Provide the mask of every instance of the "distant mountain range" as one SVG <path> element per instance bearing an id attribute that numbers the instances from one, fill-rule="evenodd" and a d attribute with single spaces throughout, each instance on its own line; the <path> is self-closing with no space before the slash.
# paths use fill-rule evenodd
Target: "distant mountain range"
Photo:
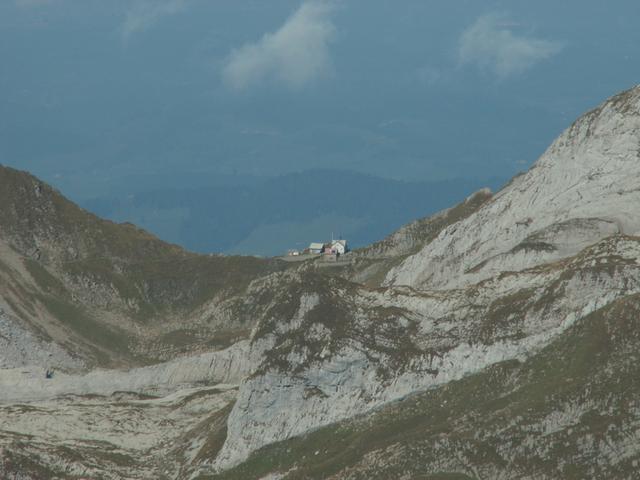
<path id="1" fill-rule="evenodd" d="M 328 240 L 332 235 L 346 237 L 354 247 L 366 245 L 379 240 L 411 220 L 431 214 L 460 201 L 478 189 L 488 187 L 495 190 L 506 181 L 501 178 L 456 180 L 435 182 L 406 182 L 376 177 L 354 172 L 327 169 L 313 170 L 260 180 L 253 177 L 225 184 L 215 183 L 206 187 L 160 187 L 149 190 L 129 193 L 120 191 L 113 195 L 79 201 L 83 207 L 99 215 L 120 222 L 132 222 L 154 233 L 164 240 L 179 244 L 193 251 L 233 253 L 270 256 L 280 255 L 290 248 L 301 248 L 311 242 Z"/>

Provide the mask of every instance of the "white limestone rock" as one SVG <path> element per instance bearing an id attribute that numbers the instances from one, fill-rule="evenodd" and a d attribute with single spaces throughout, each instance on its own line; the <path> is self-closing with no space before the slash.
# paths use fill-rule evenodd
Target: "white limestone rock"
<path id="1" fill-rule="evenodd" d="M 92 394 L 109 395 L 122 391 L 164 395 L 182 386 L 205 382 L 209 384 L 219 383 L 236 384 L 245 377 L 250 368 L 251 360 L 248 350 L 248 341 L 242 341 L 225 350 L 184 357 L 160 364 L 125 371 L 97 369 L 83 375 L 75 375 L 57 371 L 50 380 L 45 377 L 45 366 L 36 366 L 8 369 L 0 369 L 0 404 L 22 401 L 39 401 L 55 398 L 62 395 L 88 395 Z"/>
<path id="2" fill-rule="evenodd" d="M 18 321 L 16 317 L 10 313 L 8 307 L 0 305 L 0 369 L 22 368 L 32 365 L 48 366 L 53 365 L 63 369 L 78 369 L 83 367 L 83 362 L 73 357 L 56 343 L 43 340 L 26 328 L 22 322 Z"/>
<path id="3" fill-rule="evenodd" d="M 611 99 L 576 122 L 558 138 L 530 171 L 516 179 L 469 217 L 445 228 L 434 240 L 389 272 L 385 281 L 388 290 L 345 289 L 322 295 L 303 313 L 280 319 L 264 339 L 254 338 L 254 348 L 260 345 L 263 362 L 241 385 L 237 402 L 229 418 L 227 440 L 214 465 L 219 470 L 235 465 L 262 446 L 362 413 L 411 393 L 455 380 L 501 361 L 525 358 L 547 345 L 577 321 L 618 298 L 640 292 L 640 242 L 631 236 L 640 232 L 640 86 Z M 328 327 L 308 313 L 330 304 L 324 315 L 332 315 L 340 305 L 348 312 L 338 317 L 349 325 Z M 380 310 L 392 312 L 389 319 L 375 317 Z M 294 345 L 292 339 L 305 340 L 306 346 Z"/>
<path id="4" fill-rule="evenodd" d="M 631 235 L 640 232 L 640 107 L 640 86 L 612 98 L 577 121 L 559 137 L 528 172 L 517 178 L 473 215 L 447 228 L 432 242 L 390 271 L 385 280 L 386 285 L 408 285 L 421 288 L 440 289 L 454 288 L 471 284 L 489 277 L 497 271 L 514 271 L 575 254 L 587 244 L 592 244 L 616 231 Z M 523 252 L 514 255 L 512 250 L 532 235 L 541 235 L 559 244 L 554 252 Z"/>
<path id="5" fill-rule="evenodd" d="M 367 411 L 415 392 L 447 383 L 506 360 L 523 360 L 547 345 L 577 321 L 620 297 L 640 292 L 640 241 L 634 238 L 618 236 L 604 240 L 567 262 L 495 277 L 479 285 L 458 290 L 417 292 L 410 289 L 392 289 L 384 291 L 360 290 L 352 293 L 349 303 L 352 309 L 344 335 L 336 352 L 332 333 L 317 327 L 321 321 L 307 319 L 310 305 L 339 304 L 344 294 L 337 289 L 332 296 L 301 302 L 305 306 L 289 321 L 283 319 L 277 323 L 278 334 L 270 337 L 268 346 L 259 346 L 262 356 L 282 354 L 275 363 L 265 361 L 241 385 L 237 401 L 229 418 L 227 440 L 215 463 L 216 469 L 225 469 L 240 462 L 258 448 Z M 378 309 L 390 309 L 396 313 L 385 330 L 367 335 L 373 322 L 379 322 L 372 313 Z M 304 335 L 309 346 L 291 348 L 286 339 Z M 308 352 L 322 348 L 330 354 L 314 355 Z M 274 366 L 282 363 L 291 365 L 283 370 Z M 254 339 L 254 345 L 261 345 L 260 339 Z"/>

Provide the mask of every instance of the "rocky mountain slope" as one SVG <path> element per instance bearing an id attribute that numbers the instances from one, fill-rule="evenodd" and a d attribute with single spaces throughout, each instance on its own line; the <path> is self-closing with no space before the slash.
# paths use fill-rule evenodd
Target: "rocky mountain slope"
<path id="1" fill-rule="evenodd" d="M 638 180 L 640 172 L 640 87 L 617 96 L 580 119 L 552 145 L 535 166 L 465 218 L 442 229 L 435 238 L 388 273 L 384 289 L 368 289 L 340 282 L 304 290 L 311 281 L 303 278 L 287 314 L 258 327 L 251 341 L 264 360 L 241 385 L 238 399 L 230 415 L 227 441 L 212 467 L 221 471 L 238 463 L 259 448 L 368 411 L 415 392 L 445 384 L 505 361 L 523 361 L 537 354 L 579 321 L 621 298 L 637 294 L 639 243 L 634 235 L 640 225 Z"/>
<path id="2" fill-rule="evenodd" d="M 2 233 L 3 310 L 0 320 L 5 345 L 20 344 L 69 364 L 67 371 L 48 381 L 36 365 L 40 354 L 21 352 L 24 365 L 6 364 L 0 372 L 0 478 L 322 479 L 409 478 L 451 479 L 518 478 L 635 478 L 640 461 L 640 409 L 637 403 L 638 312 L 640 304 L 640 86 L 615 97 L 577 121 L 550 148 L 533 168 L 493 195 L 483 190 L 456 207 L 408 226 L 377 245 L 358 251 L 344 267 L 321 268 L 314 261 L 284 268 L 275 262 L 195 256 L 151 239 L 135 229 L 92 220 L 41 227 L 42 218 L 55 218 L 56 207 L 30 224 L 22 222 L 34 206 L 4 222 Z M 92 312 L 70 327 L 42 299 L 61 299 Z M 92 337 L 88 330 L 118 328 L 127 333 L 125 352 Z M 100 361 L 98 351 L 110 351 L 129 371 L 86 369 Z M 47 189 L 29 176 L 8 172 L 24 180 L 23 189 L 38 198 Z M 69 334 L 69 343 L 41 331 L 51 324 Z M 168 348 L 187 330 L 184 350 Z M 83 347 L 78 355 L 69 345 L 76 341 Z M 143 259 L 155 259 L 153 270 Z M 120 280 L 133 289 L 118 288 Z"/>
<path id="3" fill-rule="evenodd" d="M 74 357 L 74 362 L 63 362 L 60 354 L 54 363 L 58 368 L 85 363 L 89 365 L 139 365 L 171 357 L 183 352 L 224 347 L 248 335 L 253 321 L 243 315 L 243 308 L 237 297 L 255 280 L 285 267 L 276 262 L 248 257 L 230 257 L 197 255 L 163 242 L 130 224 L 117 224 L 100 219 L 71 203 L 50 187 L 28 174 L 0 166 L 0 294 L 4 320 L 0 328 L 7 329 L 9 320 L 19 318 L 27 336 L 42 338 L 39 350 L 48 350 L 44 344 L 58 345 Z M 10 365 L 18 366 L 31 362 L 15 354 Z"/>
<path id="4" fill-rule="evenodd" d="M 415 392 L 447 384 L 500 362 L 525 360 L 543 349 L 583 318 L 605 307 L 611 302 L 640 292 L 640 240 L 622 236 L 605 240 L 567 261 L 503 275 L 466 288 L 442 292 L 395 288 L 380 290 L 362 289 L 337 279 L 321 288 L 305 286 L 314 283 L 308 278 L 300 278 L 300 288 L 288 303 L 285 298 L 276 299 L 280 308 L 287 304 L 291 314 L 259 326 L 252 340 L 252 348 L 261 352 L 262 361 L 241 384 L 238 398 L 229 420 L 227 440 L 215 464 L 222 469 L 232 465 L 266 444 L 303 434 L 315 428 L 364 413 Z"/>
<path id="5" fill-rule="evenodd" d="M 526 359 L 502 362 L 443 386 L 414 393 L 364 415 L 354 417 L 260 449 L 241 465 L 216 475 L 200 477 L 230 480 L 253 478 L 318 479 L 408 479 L 421 478 L 433 480 L 522 479 L 635 479 L 640 465 L 640 412 L 637 400 L 640 390 L 638 364 L 640 299 L 634 295 L 617 300 L 582 319 L 542 350 Z"/>
<path id="6" fill-rule="evenodd" d="M 390 272 L 385 281 L 386 285 L 410 285 L 423 288 L 452 288 L 477 282 L 503 271 L 514 271 L 568 257 L 602 238 L 616 234 L 634 235 L 640 232 L 640 220 L 637 207 L 640 201 L 640 187 L 637 180 L 640 146 L 638 135 L 640 128 L 639 92 L 637 88 L 620 94 L 579 119 L 552 144 L 547 151 L 526 174 L 516 178 L 476 214 L 442 231 L 435 240 Z"/>
<path id="7" fill-rule="evenodd" d="M 350 263 L 339 271 L 339 275 L 354 282 L 376 287 L 380 286 L 391 269 L 395 267 L 429 243 L 445 228 L 456 223 L 472 214 L 492 197 L 491 191 L 486 188 L 473 194 L 456 206 L 441 211 L 432 216 L 420 219 L 406 225 L 382 240 L 351 252 Z"/>

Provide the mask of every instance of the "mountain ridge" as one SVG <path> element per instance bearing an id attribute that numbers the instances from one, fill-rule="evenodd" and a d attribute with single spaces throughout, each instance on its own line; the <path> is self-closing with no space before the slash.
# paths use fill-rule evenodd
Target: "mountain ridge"
<path id="1" fill-rule="evenodd" d="M 518 177 L 475 214 L 458 225 L 447 229 L 427 247 L 390 273 L 385 281 L 387 285 L 405 284 L 449 288 L 476 282 L 500 271 L 520 268 L 520 261 L 532 265 L 574 254 L 582 247 L 614 233 L 634 234 L 640 230 L 640 223 L 632 207 L 640 200 L 640 191 L 634 186 L 633 178 L 639 174 L 638 153 L 640 149 L 637 133 L 640 126 L 640 88 L 636 87 L 615 96 L 579 119 L 557 139 L 527 173 Z M 538 250 L 538 260 L 532 255 L 522 259 L 517 255 L 518 243 L 541 239 L 549 248 Z M 584 236 L 584 241 L 567 245 L 562 243 L 563 236 Z M 422 270 L 419 265 L 429 265 L 430 271 Z"/>
<path id="2" fill-rule="evenodd" d="M 640 459 L 640 410 L 634 396 L 640 388 L 635 376 L 640 342 L 636 326 L 640 303 L 640 192 L 636 185 L 640 166 L 640 86 L 610 99 L 578 120 L 550 147 L 535 166 L 494 195 L 482 190 L 457 206 L 407 226 L 376 245 L 353 252 L 353 262 L 331 266 L 313 260 L 288 266 L 261 261 L 264 269 L 240 279 L 236 289 L 207 298 L 179 323 L 202 328 L 204 339 L 219 334 L 214 325 L 243 325 L 245 330 L 221 346 L 168 352 L 169 363 L 158 356 L 147 360 L 156 364 L 123 371 L 62 372 L 57 382 L 47 383 L 40 369 L 0 369 L 0 392 L 17 391 L 18 398 L 0 393 L 0 429 L 12 432 L 0 441 L 0 474 L 70 478 L 88 474 L 108 478 L 235 479 L 494 478 L 635 478 Z M 33 287 L 10 279 L 11 265 L 25 269 L 28 262 L 2 236 L 0 247 L 13 254 L 1 272 L 19 292 Z M 69 288 L 68 277 L 42 276 L 40 288 Z M 41 258 L 47 261 L 58 251 L 47 245 Z M 64 412 L 71 422 L 62 424 L 54 414 Z M 155 318 L 152 313 L 144 326 L 151 329 Z M 181 284 L 170 282 L 179 297 Z M 122 442 L 114 440 L 114 431 L 121 432 Z M 91 418 L 91 428 L 77 418 Z M 75 456 L 64 449 L 73 444 Z M 179 330 L 165 330 L 175 338 Z"/>
<path id="3" fill-rule="evenodd" d="M 32 319 L 32 324 L 41 324 L 50 320 L 60 324 L 81 344 L 99 341 L 101 345 L 94 345 L 103 361 L 109 361 L 105 355 L 136 363 L 135 357 L 140 353 L 144 363 L 144 349 L 162 350 L 163 336 L 183 329 L 176 317 L 202 317 L 202 311 L 211 310 L 210 324 L 215 316 L 225 315 L 222 310 L 216 314 L 209 304 L 214 303 L 222 304 L 259 277 L 285 268 L 277 262 L 248 257 L 204 256 L 188 252 L 176 245 L 171 245 L 130 224 L 118 224 L 100 219 L 65 199 L 58 192 L 29 174 L 5 167 L 0 167 L 0 180 L 3 208 L 0 214 L 0 241 L 4 246 L 3 261 L 12 258 L 13 267 L 5 266 L 2 271 L 6 286 L 3 290 L 3 297 L 11 301 L 14 315 Z M 151 347 L 149 339 L 144 338 L 155 325 L 158 347 Z M 184 346 L 200 343 L 199 339 L 182 334 Z M 128 338 L 141 344 L 123 348 L 116 343 L 128 344 Z M 210 331 L 216 330 L 200 320 L 201 330 Z M 101 339 L 93 335 L 92 329 L 102 330 Z M 28 309 L 31 304 L 38 304 L 37 313 Z M 57 337 L 58 342 L 65 343 L 64 337 Z M 143 325 L 148 331 L 142 334 Z"/>
<path id="4" fill-rule="evenodd" d="M 229 417 L 228 438 L 213 467 L 224 470 L 246 460 L 250 453 L 270 443 L 356 415 L 421 388 L 436 387 L 425 373 L 434 370 L 449 381 L 501 362 L 533 356 L 580 319 L 621 296 L 637 294 L 637 237 L 628 237 L 599 212 L 609 209 L 629 220 L 626 226 L 638 224 L 637 206 L 640 198 L 634 189 L 608 203 L 598 204 L 598 192 L 607 191 L 609 177 L 582 171 L 593 202 L 586 202 L 578 212 L 596 209 L 594 218 L 578 216 L 567 202 L 567 212 L 554 213 L 560 200 L 566 200 L 564 182 L 573 179 L 571 169 L 553 181 L 543 174 L 553 162 L 562 163 L 566 147 L 584 153 L 589 166 L 612 154 L 610 164 L 626 166 L 609 172 L 615 178 L 623 178 L 630 184 L 637 177 L 640 122 L 640 88 L 636 87 L 606 102 L 570 127 L 528 173 L 519 177 L 464 219 L 444 227 L 432 241 L 389 272 L 382 291 L 372 292 L 352 287 L 350 315 L 340 317 L 359 331 L 375 321 L 374 308 L 401 307 L 394 302 L 406 295 L 404 308 L 390 310 L 389 319 L 400 325 L 422 328 L 422 343 L 414 344 L 408 370 L 396 371 L 390 382 L 374 365 L 390 363 L 395 347 L 370 359 L 375 349 L 364 332 L 336 347 L 323 322 L 310 315 L 317 307 L 331 305 L 348 292 L 338 290 L 330 301 L 312 296 L 305 301 L 306 307 L 278 325 L 280 334 L 259 340 L 255 349 L 281 353 L 290 366 L 281 371 L 278 362 L 244 381 L 237 402 Z M 541 217 L 528 220 L 535 210 L 515 206 L 509 211 L 511 197 L 527 199 L 528 189 L 560 195 L 556 202 L 540 201 Z M 457 347 L 434 347 L 444 330 L 466 322 L 471 329 L 479 328 L 475 337 L 465 337 L 463 329 L 453 334 Z M 503 248 L 507 259 L 492 270 L 481 264 Z M 489 327 L 485 336 L 477 335 L 484 318 L 507 323 L 501 328 Z M 292 332 L 297 332 L 303 324 L 306 332 L 302 346 L 291 340 Z M 520 317 L 517 329 L 501 339 L 501 330 Z M 305 399 L 305 390 L 311 385 L 323 394 Z M 548 228 L 543 238 L 528 238 L 533 233 L 540 233 L 540 228 Z M 326 352 L 324 357 L 309 357 L 310 352 Z M 588 271 L 602 261 L 604 270 Z M 302 361 L 302 372 L 291 370 Z M 471 258 L 465 267 L 458 258 Z M 512 230 L 520 227 L 526 231 L 515 234 Z M 571 142 L 578 131 L 580 142 Z M 624 260 L 616 267 L 617 258 Z M 399 345 L 412 345 L 403 340 Z"/>

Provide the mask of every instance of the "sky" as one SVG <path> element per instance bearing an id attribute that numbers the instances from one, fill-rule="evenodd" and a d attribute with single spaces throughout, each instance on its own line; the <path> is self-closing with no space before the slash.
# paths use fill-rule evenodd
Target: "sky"
<path id="1" fill-rule="evenodd" d="M 460 0 L 308 0 L 0 0 L 0 163 L 33 172 L 79 198 L 99 194 L 126 178 L 143 179 L 154 174 L 171 178 L 242 176 L 273 176 L 319 168 L 345 169 L 393 179 L 429 181 L 510 176 L 529 167 L 556 136 L 576 118 L 611 95 L 640 83 L 640 3 L 635 0 L 494 1 Z"/>

